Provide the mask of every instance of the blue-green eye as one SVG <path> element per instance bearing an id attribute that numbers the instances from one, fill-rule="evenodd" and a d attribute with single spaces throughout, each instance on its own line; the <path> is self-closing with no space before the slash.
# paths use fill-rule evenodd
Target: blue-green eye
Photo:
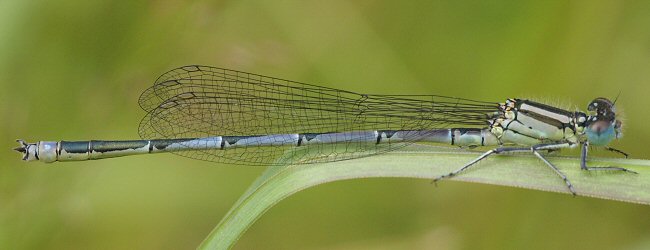
<path id="1" fill-rule="evenodd" d="M 617 137 L 615 126 L 613 124 L 602 121 L 598 121 L 591 124 L 586 128 L 586 133 L 588 141 L 591 145 L 600 146 L 604 146 L 608 144 Z"/>

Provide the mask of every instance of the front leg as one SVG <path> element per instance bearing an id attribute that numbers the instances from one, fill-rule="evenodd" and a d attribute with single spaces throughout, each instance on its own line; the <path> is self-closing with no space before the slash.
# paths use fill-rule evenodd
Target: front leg
<path id="1" fill-rule="evenodd" d="M 629 154 L 626 153 L 620 150 L 613 148 L 609 147 L 605 147 L 606 150 L 616 153 L 623 155 L 626 159 L 629 157 Z"/>
<path id="2" fill-rule="evenodd" d="M 583 144 L 581 152 L 581 168 L 582 170 L 595 171 L 606 170 L 617 171 L 621 171 L 633 173 L 638 174 L 637 172 L 624 168 L 620 167 L 609 166 L 607 167 L 589 167 L 586 162 L 588 153 L 589 143 L 588 141 L 587 141 L 583 143 Z"/>

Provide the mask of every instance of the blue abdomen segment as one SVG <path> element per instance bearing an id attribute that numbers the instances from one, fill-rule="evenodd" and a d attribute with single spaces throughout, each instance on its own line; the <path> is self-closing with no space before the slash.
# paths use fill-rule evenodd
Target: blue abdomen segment
<path id="1" fill-rule="evenodd" d="M 28 144 L 23 142 L 24 160 L 30 161 L 39 160 L 46 163 L 58 161 L 76 161 L 100 159 L 131 155 L 198 150 L 230 150 L 236 148 L 293 146 L 298 147 L 313 146 L 320 147 L 324 145 L 341 143 L 346 144 L 355 143 L 385 144 L 407 142 L 428 142 L 441 143 L 460 146 L 479 146 L 500 145 L 498 138 L 487 129 L 469 128 L 453 128 L 451 129 L 417 130 L 377 130 L 342 132 L 263 135 L 245 136 L 219 136 L 199 138 L 145 140 L 111 141 L 100 141 L 96 140 L 86 141 L 44 141 Z"/>
<path id="2" fill-rule="evenodd" d="M 406 137 L 405 135 L 412 136 L 417 133 L 417 141 L 441 143 L 459 146 L 467 146 L 471 147 L 478 146 L 485 146 L 498 145 L 499 142 L 496 136 L 487 129 L 471 128 L 453 128 L 449 129 L 430 130 L 414 131 L 397 131 L 394 136 L 389 138 L 392 140 L 396 140 L 393 138 Z"/>

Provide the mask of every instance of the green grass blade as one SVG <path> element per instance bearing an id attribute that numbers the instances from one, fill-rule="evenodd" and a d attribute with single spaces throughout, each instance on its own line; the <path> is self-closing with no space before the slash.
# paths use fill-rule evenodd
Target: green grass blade
<path id="1" fill-rule="evenodd" d="M 271 167 L 258 179 L 251 186 L 201 244 L 201 249 L 227 249 L 233 246 L 239 238 L 264 212 L 283 199 L 299 191 L 319 184 L 341 180 L 375 177 L 401 177 L 430 179 L 458 168 L 478 156 L 480 153 L 460 151 L 450 148 L 418 145 L 386 154 L 352 160 L 320 164 Z M 650 160 L 626 159 L 608 159 L 592 158 L 589 163 L 594 166 L 619 166 L 628 168 L 640 174 L 617 172 L 589 172 L 580 170 L 578 157 L 548 157 L 572 182 L 578 195 L 643 204 L 650 204 Z M 523 155 L 505 155 L 491 157 L 481 162 L 471 169 L 450 180 L 483 183 L 565 193 L 569 193 L 563 181 L 550 169 L 535 157 Z M 445 192 L 442 187 L 439 192 Z M 444 180 L 440 184 L 444 186 Z"/>

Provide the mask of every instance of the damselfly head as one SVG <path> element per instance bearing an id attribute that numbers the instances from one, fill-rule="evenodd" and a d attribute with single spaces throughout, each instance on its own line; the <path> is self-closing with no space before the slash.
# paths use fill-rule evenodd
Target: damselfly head
<path id="1" fill-rule="evenodd" d="M 608 120 L 613 121 L 616 117 L 616 109 L 614 103 L 608 99 L 600 97 L 595 99 L 589 103 L 588 108 L 587 108 L 591 116 L 596 117 L 600 120 Z"/>
<path id="2" fill-rule="evenodd" d="M 614 103 L 608 99 L 600 97 L 595 99 L 591 102 L 589 104 L 587 108 L 589 114 L 585 123 L 586 129 L 586 134 L 589 141 L 592 145 L 598 145 L 602 146 L 606 145 L 614 139 L 621 137 L 621 132 L 622 122 L 616 119 L 616 109 Z"/>

